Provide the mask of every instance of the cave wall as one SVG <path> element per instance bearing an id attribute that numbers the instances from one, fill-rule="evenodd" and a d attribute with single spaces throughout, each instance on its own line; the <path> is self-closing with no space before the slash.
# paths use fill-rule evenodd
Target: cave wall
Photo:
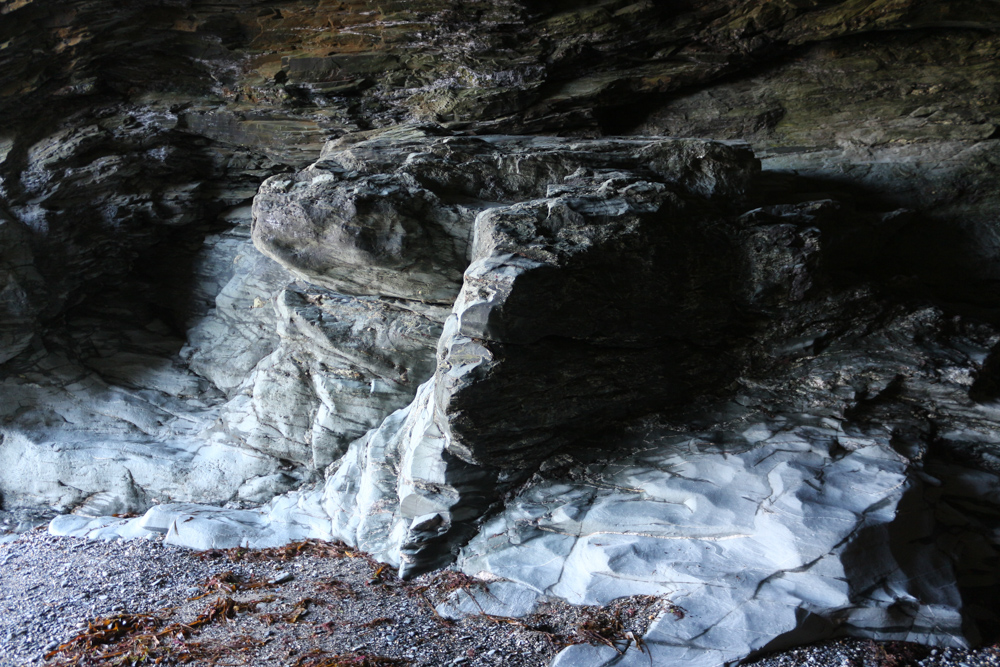
<path id="1" fill-rule="evenodd" d="M 830 562 L 854 573 L 861 543 L 900 555 L 892 528 L 900 511 L 934 519 L 898 538 L 911 544 L 950 543 L 898 567 L 912 576 L 864 573 L 909 606 L 903 622 L 861 583 L 804 607 L 781 595 L 812 583 L 764 577 L 779 597 L 746 601 L 749 633 L 798 641 L 802 608 L 842 632 L 889 637 L 889 625 L 920 641 L 973 640 L 975 623 L 988 627 L 995 514 L 997 354 L 1000 181 L 1000 3 L 881 0 L 381 2 L 349 1 L 135 2 L 4 0 L 0 12 L 0 457 L 0 497 L 5 507 L 32 506 L 74 513 L 76 532 L 107 529 L 97 517 L 193 502 L 240 511 L 267 503 L 273 522 L 259 538 L 259 515 L 226 539 L 267 541 L 315 534 L 349 540 L 412 574 L 449 563 L 506 577 L 516 591 L 598 603 L 624 593 L 588 570 L 625 578 L 659 558 L 639 542 L 599 549 L 557 539 L 622 511 L 606 490 L 633 485 L 666 504 L 677 488 L 640 484 L 671 474 L 682 442 L 703 469 L 722 476 L 713 457 L 734 455 L 747 481 L 758 449 L 783 460 L 787 486 L 827 484 L 830 496 L 793 496 L 801 506 L 837 507 L 855 462 L 881 491 L 849 511 L 870 517 L 844 533 L 791 522 L 761 535 L 817 530 L 815 544 L 786 546 L 818 578 Z M 759 650 L 763 643 L 724 640 L 728 625 L 708 621 L 700 628 L 661 629 L 663 646 L 685 643 L 684 632 L 720 638 L 703 656 L 705 664 Z M 199 532 L 172 538 L 195 547 L 221 538 L 206 510 L 184 505 Z M 566 563 L 564 579 L 521 567 L 532 559 Z M 773 602 L 791 616 L 767 630 L 755 625 Z M 938 594 L 911 586 L 932 571 L 949 573 Z M 688 489 L 725 513 L 743 502 Z M 172 513 L 146 517 L 142 528 L 169 531 Z M 736 549 L 722 560 L 754 563 L 759 551 Z M 598 508 L 568 527 L 558 522 L 583 507 Z M 530 558 L 512 545 L 539 544 Z M 675 572 L 640 586 L 666 586 Z"/>

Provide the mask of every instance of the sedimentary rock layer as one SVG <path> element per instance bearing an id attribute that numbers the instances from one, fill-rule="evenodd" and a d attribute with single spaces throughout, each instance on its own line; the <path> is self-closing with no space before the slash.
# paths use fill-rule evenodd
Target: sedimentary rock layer
<path id="1" fill-rule="evenodd" d="M 330 144 L 319 162 L 292 176 L 275 176 L 262 187 L 254 205 L 253 239 L 300 279 L 325 285 L 286 287 L 276 303 L 281 346 L 304 345 L 318 364 L 343 359 L 380 376 L 367 392 L 418 369 L 430 375 L 407 404 L 334 456 L 323 481 L 278 498 L 261 511 L 164 504 L 137 521 L 60 519 L 51 528 L 59 533 L 107 536 L 165 532 L 168 542 L 199 548 L 273 544 L 307 536 L 341 539 L 397 566 L 405 577 L 451 563 L 491 584 L 488 593 L 459 593 L 441 612 L 527 614 L 546 595 L 594 605 L 628 594 L 664 595 L 675 611 L 659 617 L 645 639 L 649 654 L 627 651 L 625 659 L 715 665 L 759 651 L 841 633 L 962 645 L 977 638 L 958 582 L 985 576 L 996 553 L 955 490 L 965 486 L 976 503 L 988 505 L 995 474 L 942 466 L 940 456 L 988 448 L 993 408 L 969 399 L 975 369 L 999 338 L 992 327 L 948 319 L 939 310 L 869 288 L 879 257 L 846 251 L 857 237 L 905 238 L 910 231 L 892 222 L 904 212 L 862 212 L 833 199 L 752 207 L 748 194 L 767 177 L 744 146 L 671 139 L 576 139 L 450 136 L 439 128 L 411 126 Z M 420 293 L 428 287 L 426 261 L 443 247 L 468 261 L 450 313 Z M 611 664 L 619 653 L 574 647 L 559 657 L 563 664 Z M 366 293 L 338 297 L 330 288 L 362 289 L 353 264 L 361 251 L 376 269 Z M 322 263 L 284 250 L 329 230 Z M 348 306 L 390 320 L 359 320 L 365 329 L 348 334 L 338 319 Z M 386 206 L 357 205 L 381 186 L 390 190 Z M 331 366 L 313 366 L 312 377 L 337 377 Z M 383 339 L 379 321 L 401 332 Z M 919 410 L 933 404 L 934 419 Z"/>
<path id="2" fill-rule="evenodd" d="M 996 72 L 1000 15 L 996 3 L 947 0 L 780 2 L 765 1 L 337 2 L 0 0 L 0 492 L 2 503 L 69 510 L 53 531 L 107 536 L 156 530 L 193 547 L 275 543 L 307 535 L 344 538 L 411 574 L 451 562 L 493 583 L 490 595 L 452 600 L 451 612 L 527 613 L 540 595 L 595 602 L 638 589 L 660 591 L 686 614 L 661 618 L 647 640 L 655 661 L 718 661 L 835 632 L 960 644 L 990 625 L 995 587 L 998 361 L 997 235 L 1000 105 Z M 602 664 L 618 655 L 574 648 L 562 662 Z M 740 530 L 715 542 L 698 530 L 712 525 Z M 109 514 L 150 511 L 126 527 Z M 623 662 L 651 659 L 631 649 Z"/>

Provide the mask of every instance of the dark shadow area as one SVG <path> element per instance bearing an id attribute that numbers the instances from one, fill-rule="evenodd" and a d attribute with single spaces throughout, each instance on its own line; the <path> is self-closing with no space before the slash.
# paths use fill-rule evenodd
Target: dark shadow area
<path id="1" fill-rule="evenodd" d="M 882 295 L 893 300 L 909 302 L 926 301 L 952 314 L 981 319 L 992 324 L 1000 324 L 1000 284 L 992 274 L 997 258 L 989 254 L 964 221 L 900 207 L 891 197 L 858 183 L 764 171 L 753 186 L 751 206 L 795 205 L 818 200 L 834 200 L 839 210 L 833 214 L 827 213 L 810 222 L 820 230 L 823 246 L 821 262 L 822 280 L 834 288 L 843 289 L 863 283 L 876 287 Z"/>
<path id="2" fill-rule="evenodd" d="M 1000 344 L 992 348 L 974 382 L 969 392 L 970 398 L 978 403 L 988 403 L 1000 399 Z"/>
<path id="3" fill-rule="evenodd" d="M 999 553 L 984 538 L 983 527 L 971 524 L 956 525 L 954 519 L 942 521 L 946 516 L 954 517 L 955 508 L 945 489 L 956 481 L 945 476 L 939 481 L 943 486 L 928 487 L 921 479 L 912 478 L 892 523 L 863 530 L 845 552 L 843 560 L 849 581 L 867 583 L 869 590 L 880 589 L 889 595 L 893 595 L 892 579 L 906 583 L 908 592 L 923 603 L 963 609 L 963 631 L 973 644 L 992 644 L 1000 639 L 1000 614 L 995 601 L 1000 590 L 995 574 Z M 916 618 L 916 606 L 910 598 L 904 598 L 888 611 L 897 615 L 896 629 L 918 633 L 934 631 L 934 614 L 926 616 L 922 628 Z M 989 497 L 972 494 L 966 499 L 985 508 L 995 506 Z M 957 581 L 962 601 L 951 599 L 943 593 L 952 581 Z M 879 571 L 877 563 L 899 564 L 899 571 Z M 971 553 L 967 546 L 964 550 L 958 545 L 972 541 L 978 545 L 978 553 Z"/>
<path id="4" fill-rule="evenodd" d="M 631 135 L 658 110 L 673 101 L 712 87 L 736 83 L 757 77 L 763 77 L 780 69 L 812 48 L 812 43 L 798 46 L 772 45 L 753 54 L 752 60 L 746 60 L 732 53 L 733 62 L 715 75 L 679 85 L 668 92 L 655 92 L 640 96 L 630 95 L 629 104 L 610 103 L 595 110 L 595 121 L 605 136 Z M 743 127 L 743 132 L 771 129 L 781 118 L 781 114 L 770 112 L 760 117 L 760 124 L 756 127 Z M 723 137 L 709 131 L 697 134 L 698 138 L 718 139 Z"/>

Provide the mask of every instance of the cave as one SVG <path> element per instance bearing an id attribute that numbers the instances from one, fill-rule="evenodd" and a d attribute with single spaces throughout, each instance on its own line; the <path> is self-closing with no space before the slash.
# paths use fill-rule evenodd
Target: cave
<path id="1" fill-rule="evenodd" d="M 272 548 L 303 540 L 339 541 L 411 579 L 448 568 L 484 583 L 437 606 L 438 615 L 523 617 L 544 600 L 602 606 L 628 596 L 656 596 L 670 604 L 629 652 L 610 643 L 564 647 L 551 665 L 724 665 L 835 636 L 966 649 L 997 642 L 1000 522 L 1000 4 L 994 0 L 498 0 L 221 0 L 0 0 L 0 509 L 2 546 L 36 525 L 69 539 L 156 539 L 189 549 Z"/>

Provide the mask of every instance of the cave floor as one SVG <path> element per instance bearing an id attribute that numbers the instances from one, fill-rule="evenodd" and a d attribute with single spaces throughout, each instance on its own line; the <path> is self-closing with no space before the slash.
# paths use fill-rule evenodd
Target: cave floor
<path id="1" fill-rule="evenodd" d="M 162 658 L 161 664 L 239 664 L 312 667 L 346 664 L 385 665 L 546 665 L 566 643 L 609 641 L 626 650 L 637 650 L 629 638 L 641 637 L 650 620 L 660 614 L 684 612 L 653 596 L 625 597 L 605 607 L 573 607 L 560 603 L 545 603 L 537 614 L 521 620 L 479 615 L 451 622 L 436 615 L 434 604 L 477 583 L 450 570 L 402 582 L 383 566 L 339 544 L 312 542 L 261 551 L 236 550 L 199 552 L 163 545 L 160 540 L 100 541 L 54 537 L 38 527 L 0 545 L 0 665 L 104 665 L 146 653 L 148 659 Z M 878 643 L 867 640 L 835 640 L 771 655 L 752 663 L 764 667 L 784 667 L 794 665 L 881 667 L 908 665 L 984 667 L 1000 664 L 1000 651 L 996 646 L 973 650 L 937 649 L 899 642 Z"/>

